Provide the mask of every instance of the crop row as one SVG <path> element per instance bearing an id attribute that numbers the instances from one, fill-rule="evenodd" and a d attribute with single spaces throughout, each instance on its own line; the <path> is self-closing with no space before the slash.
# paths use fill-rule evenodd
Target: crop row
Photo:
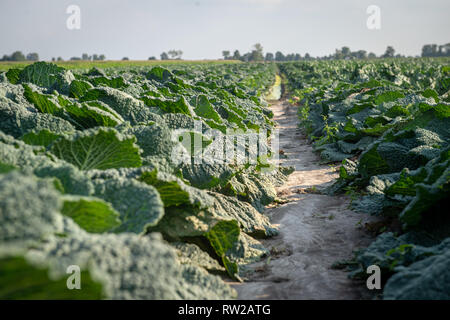
<path id="1" fill-rule="evenodd" d="M 275 168 L 262 156 L 246 139 L 230 146 L 244 151 L 235 155 L 231 163 L 221 161 L 214 152 L 222 148 L 223 137 L 231 131 L 243 134 L 253 132 L 264 136 L 257 148 L 269 150 L 266 140 L 272 129 L 272 114 L 262 96 L 275 81 L 276 66 L 265 64 L 178 64 L 171 67 L 136 67 L 69 71 L 53 64 L 38 62 L 21 69 L 11 69 L 0 74 L 0 255 L 1 283 L 0 298 L 11 298 L 210 299 L 235 298 L 235 293 L 217 274 L 239 280 L 245 265 L 268 253 L 257 239 L 277 234 L 277 230 L 262 213 L 264 206 L 276 198 L 275 185 L 282 183 L 288 170 Z M 67 268 L 76 265 L 82 270 L 82 290 L 67 290 L 65 280 Z"/>
<path id="2" fill-rule="evenodd" d="M 283 64 L 279 67 L 287 77 L 294 101 L 299 102 L 299 117 L 323 162 L 342 162 L 339 181 L 323 192 L 334 193 L 346 193 L 352 196 L 352 207 L 357 211 L 383 216 L 385 221 L 377 232 L 381 234 L 369 247 L 356 253 L 354 260 L 348 263 L 352 277 L 367 277 L 366 270 L 371 264 L 380 266 L 385 284 L 383 294 L 384 299 L 450 299 L 450 222 L 447 208 L 450 190 L 450 68 L 448 59 L 403 59 L 371 62 L 355 61 L 337 61 Z"/>

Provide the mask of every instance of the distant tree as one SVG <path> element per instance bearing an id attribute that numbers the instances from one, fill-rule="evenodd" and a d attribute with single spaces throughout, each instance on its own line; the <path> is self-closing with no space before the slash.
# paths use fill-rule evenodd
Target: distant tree
<path id="1" fill-rule="evenodd" d="M 300 54 L 296 53 L 298 54 L 295 54 L 295 56 L 294 60 L 297 61 L 301 60 L 301 58 L 302 58 Z"/>
<path id="2" fill-rule="evenodd" d="M 74 61 L 81 60 L 83 60 L 79 57 L 71 57 L 70 60 Z"/>
<path id="3" fill-rule="evenodd" d="M 263 52 L 263 48 L 261 44 L 260 43 L 256 43 L 253 47 L 253 49 L 262 53 Z"/>
<path id="4" fill-rule="evenodd" d="M 341 49 L 335 49 L 335 51 L 334 58 L 337 59 L 343 59 L 344 57 L 344 56 Z"/>
<path id="5" fill-rule="evenodd" d="M 181 57 L 183 53 L 183 51 L 179 50 L 169 50 L 168 52 L 168 56 L 169 55 L 171 59 L 181 59 Z"/>
<path id="6" fill-rule="evenodd" d="M 57 59 L 57 61 L 64 61 L 62 57 L 59 56 Z"/>
<path id="7" fill-rule="evenodd" d="M 87 53 L 83 53 L 81 57 L 82 60 L 87 60 L 85 61 L 91 60 L 91 58 Z"/>
<path id="8" fill-rule="evenodd" d="M 253 49 L 250 54 L 249 61 L 262 61 L 264 60 L 263 49 L 262 45 L 258 43 L 253 46 Z"/>
<path id="9" fill-rule="evenodd" d="M 431 57 L 432 55 L 432 46 L 430 45 L 424 45 L 422 48 L 422 57 Z"/>
<path id="10" fill-rule="evenodd" d="M 106 59 L 105 55 L 104 54 L 100 54 L 99 56 L 99 60 L 102 61 Z"/>
<path id="11" fill-rule="evenodd" d="M 167 53 L 166 52 L 162 52 L 164 53 L 161 53 L 160 58 L 161 56 L 161 60 L 169 60 L 169 57 Z"/>
<path id="12" fill-rule="evenodd" d="M 438 46 L 436 44 L 432 44 L 431 46 L 432 50 L 432 56 L 438 56 Z"/>
<path id="13" fill-rule="evenodd" d="M 33 61 L 37 61 L 39 60 L 39 56 L 38 53 L 29 53 L 26 57 L 27 60 Z"/>
<path id="14" fill-rule="evenodd" d="M 122 61 L 127 61 L 130 59 L 128 57 L 124 57 L 123 56 Z"/>
<path id="15" fill-rule="evenodd" d="M 22 52 L 20 51 L 16 51 L 14 52 L 13 52 L 10 58 L 11 61 L 25 61 L 26 59 L 26 58 Z"/>
<path id="16" fill-rule="evenodd" d="M 177 55 L 177 50 L 170 50 L 169 49 L 168 54 L 170 58 L 171 59 L 175 59 Z"/>
<path id="17" fill-rule="evenodd" d="M 310 54 L 309 53 L 305 53 L 305 60 L 310 60 L 311 58 Z"/>
<path id="18" fill-rule="evenodd" d="M 433 57 L 446 56 L 450 56 L 450 43 L 446 43 L 448 44 L 440 45 L 432 44 L 424 45 L 422 48 L 422 57 Z"/>
<path id="19" fill-rule="evenodd" d="M 240 50 L 235 50 L 233 55 L 233 59 L 235 60 L 239 60 L 241 59 L 241 55 L 239 51 Z"/>
<path id="20" fill-rule="evenodd" d="M 388 46 L 386 49 L 385 53 L 383 55 L 384 58 L 387 58 L 394 57 L 395 53 L 395 49 L 391 46 Z"/>
<path id="21" fill-rule="evenodd" d="M 341 51 L 344 59 L 345 58 L 351 57 L 351 51 L 349 47 L 344 46 L 345 47 L 342 47 Z"/>
<path id="22" fill-rule="evenodd" d="M 285 58 L 286 61 L 294 61 L 295 59 L 295 54 L 293 53 L 289 53 L 291 54 L 287 54 Z"/>
<path id="23" fill-rule="evenodd" d="M 282 52 L 278 51 L 275 54 L 275 60 L 278 61 L 284 61 L 285 59 L 285 58 Z"/>
<path id="24" fill-rule="evenodd" d="M 438 55 L 439 56 L 450 56 L 450 43 L 446 43 L 448 44 L 440 45 L 439 44 Z"/>
<path id="25" fill-rule="evenodd" d="M 149 60 L 156 60 L 156 57 L 154 56 L 152 56 L 147 59 Z"/>
<path id="26" fill-rule="evenodd" d="M 368 58 L 371 59 L 373 59 L 377 57 L 375 53 L 371 52 L 368 54 Z"/>
<path id="27" fill-rule="evenodd" d="M 242 55 L 240 60 L 245 62 L 249 62 L 251 57 L 251 53 L 246 53 Z"/>
<path id="28" fill-rule="evenodd" d="M 450 56 L 450 43 L 448 43 L 442 46 L 442 55 L 445 56 Z"/>
<path id="29" fill-rule="evenodd" d="M 358 50 L 360 51 L 353 52 L 352 54 L 355 58 L 360 59 L 367 59 L 368 55 L 367 57 L 367 51 L 363 50 Z"/>
<path id="30" fill-rule="evenodd" d="M 222 50 L 222 55 L 225 60 L 231 59 L 230 58 L 230 51 L 226 50 L 224 50 L 223 52 Z"/>
<path id="31" fill-rule="evenodd" d="M 56 61 L 55 57 L 52 57 L 51 60 L 52 62 Z"/>
<path id="32" fill-rule="evenodd" d="M 270 62 L 274 60 L 274 57 L 273 53 L 268 53 L 270 52 L 266 53 L 265 57 L 265 61 L 269 61 Z"/>
<path id="33" fill-rule="evenodd" d="M 93 54 L 92 59 L 92 60 L 96 61 L 100 59 L 99 58 L 97 54 Z"/>

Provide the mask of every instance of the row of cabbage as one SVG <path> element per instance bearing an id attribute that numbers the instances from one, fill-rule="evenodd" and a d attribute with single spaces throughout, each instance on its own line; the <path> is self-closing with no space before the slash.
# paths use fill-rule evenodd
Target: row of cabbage
<path id="1" fill-rule="evenodd" d="M 272 127 L 272 114 L 262 96 L 275 81 L 276 66 L 267 64 L 189 65 L 178 64 L 173 67 L 98 69 L 70 71 L 49 63 L 39 62 L 20 69 L 11 69 L 0 74 L 0 298 L 13 299 L 37 298 L 180 299 L 223 299 L 236 297 L 236 293 L 221 278 L 230 277 L 239 280 L 244 266 L 268 253 L 257 239 L 276 235 L 278 231 L 262 213 L 264 206 L 276 198 L 275 186 L 283 181 L 288 171 L 272 167 L 266 157 L 251 158 L 246 156 L 255 151 L 246 139 L 239 145 L 245 152 L 237 155 L 234 163 L 219 161 L 214 152 L 230 129 L 240 132 L 262 132 L 268 137 Z M 77 268 L 81 271 L 81 290 L 67 290 L 66 276 Z M 269 149 L 266 142 L 262 141 L 258 147 Z"/>
<path id="2" fill-rule="evenodd" d="M 330 193 L 346 193 L 352 195 L 352 207 L 357 211 L 385 216 L 387 222 L 378 231 L 382 233 L 367 249 L 357 252 L 350 266 L 352 277 L 366 277 L 366 268 L 371 265 L 381 266 L 384 285 L 382 297 L 386 299 L 450 299 L 450 217 L 447 212 L 450 192 L 450 68 L 448 59 L 397 59 L 371 61 L 337 61 L 283 64 L 279 67 L 287 77 L 294 101 L 300 102 L 299 116 L 323 162 L 329 163 L 342 162 L 339 181 L 324 191 Z"/>

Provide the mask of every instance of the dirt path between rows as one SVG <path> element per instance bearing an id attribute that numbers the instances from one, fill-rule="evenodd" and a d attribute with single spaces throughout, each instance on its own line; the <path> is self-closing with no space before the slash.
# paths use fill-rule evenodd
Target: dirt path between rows
<path id="1" fill-rule="evenodd" d="M 363 284 L 348 279 L 347 272 L 330 268 L 335 261 L 351 258 L 353 250 L 366 246 L 374 239 L 363 227 L 366 222 L 373 222 L 374 218 L 364 214 L 354 212 L 348 209 L 350 199 L 345 196 L 332 196 L 310 193 L 297 193 L 298 189 L 315 187 L 319 188 L 331 183 L 338 177 L 337 168 L 326 165 L 320 165 L 318 155 L 314 153 L 308 140 L 298 125 L 297 107 L 291 105 L 285 100 L 280 100 L 271 106 L 280 134 L 280 146 L 287 158 L 280 158 L 280 166 L 295 166 L 295 172 L 290 175 L 286 183 L 277 190 L 279 197 L 290 199 L 288 203 L 278 207 L 266 209 L 266 213 L 274 224 L 279 225 L 280 235 L 263 241 L 264 245 L 272 252 L 271 257 L 250 266 L 251 271 L 245 282 L 232 284 L 238 293 L 238 299 L 361 299 L 368 298 L 370 294 Z"/>

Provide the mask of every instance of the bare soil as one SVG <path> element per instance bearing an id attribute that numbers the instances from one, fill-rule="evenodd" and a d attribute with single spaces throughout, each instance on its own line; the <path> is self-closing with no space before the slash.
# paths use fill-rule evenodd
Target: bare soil
<path id="1" fill-rule="evenodd" d="M 286 204 L 276 207 L 267 208 L 266 213 L 274 224 L 279 225 L 280 232 L 278 236 L 262 241 L 271 253 L 271 257 L 251 265 L 244 283 L 230 283 L 237 290 L 239 299 L 365 299 L 371 296 L 365 285 L 348 278 L 345 271 L 330 268 L 333 263 L 351 258 L 353 250 L 365 247 L 373 240 L 373 236 L 364 228 L 364 224 L 375 222 L 376 218 L 349 210 L 350 199 L 346 196 L 331 196 L 318 194 L 317 190 L 333 182 L 338 177 L 337 166 L 321 165 L 319 156 L 313 150 L 309 141 L 298 125 L 297 106 L 290 105 L 286 100 L 279 100 L 270 107 L 274 113 L 274 118 L 278 125 L 280 141 L 280 166 L 295 166 L 295 171 L 289 177 L 285 184 L 277 190 L 279 197 L 289 200 Z"/>

